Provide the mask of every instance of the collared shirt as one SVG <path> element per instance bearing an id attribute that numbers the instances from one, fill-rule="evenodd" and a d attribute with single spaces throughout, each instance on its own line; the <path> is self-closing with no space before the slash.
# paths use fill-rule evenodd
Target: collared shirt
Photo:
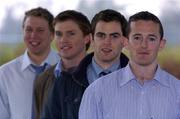
<path id="1" fill-rule="evenodd" d="M 60 77 L 60 75 L 62 71 L 62 61 L 60 59 L 56 66 L 54 70 L 54 74 L 56 78 Z"/>
<path id="2" fill-rule="evenodd" d="M 57 64 L 54 70 L 54 74 L 56 79 L 59 79 L 60 75 L 61 77 L 61 72 L 64 71 L 62 64 L 62 60 L 60 60 Z M 74 72 L 77 67 L 72 67 L 68 69 L 67 68 L 66 72 L 70 73 Z"/>
<path id="3" fill-rule="evenodd" d="M 164 71 L 158 66 L 158 67 L 153 80 L 145 81 L 142 86 L 133 74 L 129 66 L 123 68 L 101 78 L 88 87 L 84 94 L 81 104 L 79 114 L 79 119 L 180 119 L 180 81 L 168 73 Z"/>
<path id="4" fill-rule="evenodd" d="M 113 66 L 111 66 L 107 69 L 104 70 L 102 67 L 97 64 L 94 58 L 93 56 L 91 64 L 90 63 L 87 69 L 87 76 L 89 84 L 90 84 L 100 77 L 100 73 L 103 72 L 107 73 L 115 71 L 121 68 L 120 63 L 120 61 L 118 60 L 111 65 Z"/>
<path id="5" fill-rule="evenodd" d="M 5 119 L 31 119 L 31 112 L 32 100 L 33 82 L 35 78 L 36 74 L 35 72 L 31 66 L 32 63 L 28 56 L 27 52 L 26 50 L 25 54 L 19 57 L 0 67 L 0 118 Z M 51 51 L 48 56 L 42 64 L 47 63 L 50 65 L 56 64 L 59 60 L 60 59 L 59 55 L 55 52 L 51 50 Z"/>

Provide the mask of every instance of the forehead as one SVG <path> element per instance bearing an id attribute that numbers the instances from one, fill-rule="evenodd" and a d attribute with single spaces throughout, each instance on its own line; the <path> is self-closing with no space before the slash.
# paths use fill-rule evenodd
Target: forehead
<path id="1" fill-rule="evenodd" d="M 29 18 L 28 16 L 24 22 L 24 26 L 35 26 L 44 27 L 48 27 L 48 21 L 45 19 L 41 17 L 29 16 Z"/>
<path id="2" fill-rule="evenodd" d="M 80 27 L 79 26 L 75 21 L 71 20 L 68 20 L 64 21 L 58 21 L 55 25 L 55 29 L 64 30 L 70 30 L 75 29 L 78 30 L 76 29 L 80 30 Z"/>
<path id="3" fill-rule="evenodd" d="M 131 31 L 130 29 L 130 33 L 135 32 L 143 32 L 152 33 L 159 34 L 160 36 L 159 30 L 160 32 L 160 28 L 159 24 L 149 20 L 148 21 L 144 20 L 137 20 L 139 21 L 135 21 L 131 22 L 130 27 Z"/>
<path id="4" fill-rule="evenodd" d="M 115 21 L 107 22 L 103 21 L 99 21 L 96 25 L 95 30 L 95 32 L 122 32 L 121 27 L 121 26 L 120 22 Z"/>

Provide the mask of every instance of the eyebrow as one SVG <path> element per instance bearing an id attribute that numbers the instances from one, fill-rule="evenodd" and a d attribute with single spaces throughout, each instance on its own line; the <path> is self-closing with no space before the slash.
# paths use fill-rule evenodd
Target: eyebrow
<path id="1" fill-rule="evenodd" d="M 117 35 L 121 36 L 121 34 L 117 32 L 113 32 L 115 33 L 110 33 L 110 35 Z"/>
<path id="2" fill-rule="evenodd" d="M 148 36 L 150 36 L 158 38 L 157 36 L 153 34 L 149 34 Z"/>
<path id="3" fill-rule="evenodd" d="M 122 35 L 120 33 L 116 32 L 108 34 L 109 35 Z M 106 33 L 102 32 L 98 32 L 95 34 L 99 34 L 108 35 Z"/>
<path id="4" fill-rule="evenodd" d="M 132 35 L 134 36 L 141 36 L 143 34 L 137 33 L 135 34 Z M 153 34 L 148 34 L 148 36 L 156 37 L 157 39 L 157 36 Z"/>
<path id="5" fill-rule="evenodd" d="M 141 36 L 143 34 L 137 33 L 135 34 L 132 35 L 134 36 Z"/>

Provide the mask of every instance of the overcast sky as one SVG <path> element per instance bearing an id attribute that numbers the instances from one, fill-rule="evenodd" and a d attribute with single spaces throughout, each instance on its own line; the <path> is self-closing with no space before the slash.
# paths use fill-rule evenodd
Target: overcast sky
<path id="1" fill-rule="evenodd" d="M 76 9 L 79 3 L 79 0 L 0 0 L 0 27 L 1 29 L 3 19 L 6 15 L 7 8 L 8 9 L 13 7 L 14 9 L 13 13 L 14 17 L 14 18 L 18 19 L 22 17 L 25 11 L 34 7 L 41 6 L 43 6 L 50 10 L 54 15 L 55 15 L 61 11 L 63 10 L 70 9 Z M 160 11 L 160 10 L 166 1 L 169 1 L 167 0 L 131 0 L 112 0 L 115 4 L 120 5 L 126 5 L 126 9 L 125 9 L 127 14 L 133 14 L 137 11 L 146 10 L 150 11 L 159 16 L 161 14 Z M 88 2 L 90 4 L 94 4 L 92 3 L 98 1 L 96 0 L 84 0 L 84 2 Z M 100 0 L 103 2 L 105 0 Z M 170 0 L 172 1 L 174 0 Z M 178 1 L 180 0 L 176 0 Z M 106 0 L 107 1 L 109 0 Z"/>
<path id="2" fill-rule="evenodd" d="M 77 5 L 79 5 L 80 0 L 4 0 L 0 0 L 0 29 L 1 31 L 4 24 L 3 21 L 8 13 L 6 12 L 10 9 L 13 10 L 12 16 L 15 20 L 19 21 L 23 19 L 23 16 L 25 11 L 35 7 L 40 6 L 44 7 L 51 11 L 54 15 L 56 15 L 63 10 L 72 9 L 77 9 L 77 7 L 81 7 Z M 135 13 L 140 11 L 145 10 L 149 11 L 160 17 L 163 15 L 164 15 L 164 11 L 162 11 L 162 9 L 166 10 L 168 8 L 173 10 L 174 8 L 174 11 L 179 10 L 180 12 L 180 0 L 81 0 L 82 1 L 89 4 L 89 6 L 93 6 L 94 2 L 101 1 L 101 2 L 108 1 L 110 2 L 111 1 L 115 3 L 115 5 L 124 6 L 125 6 L 124 11 L 120 11 L 124 13 L 125 13 L 126 16 L 129 16 Z M 0 37 L 0 42 L 1 40 L 2 42 L 2 38 Z M 1 37 L 4 34 L 0 34 Z M 174 1 L 174 5 L 173 3 Z"/>

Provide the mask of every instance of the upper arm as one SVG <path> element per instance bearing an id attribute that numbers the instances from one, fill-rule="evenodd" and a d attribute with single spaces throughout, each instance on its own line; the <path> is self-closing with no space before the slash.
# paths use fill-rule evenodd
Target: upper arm
<path id="1" fill-rule="evenodd" d="M 10 119 L 10 111 L 9 106 L 7 93 L 6 88 L 4 83 L 3 85 L 4 81 L 4 80 L 2 72 L 0 72 L 0 118 L 5 119 Z"/>

